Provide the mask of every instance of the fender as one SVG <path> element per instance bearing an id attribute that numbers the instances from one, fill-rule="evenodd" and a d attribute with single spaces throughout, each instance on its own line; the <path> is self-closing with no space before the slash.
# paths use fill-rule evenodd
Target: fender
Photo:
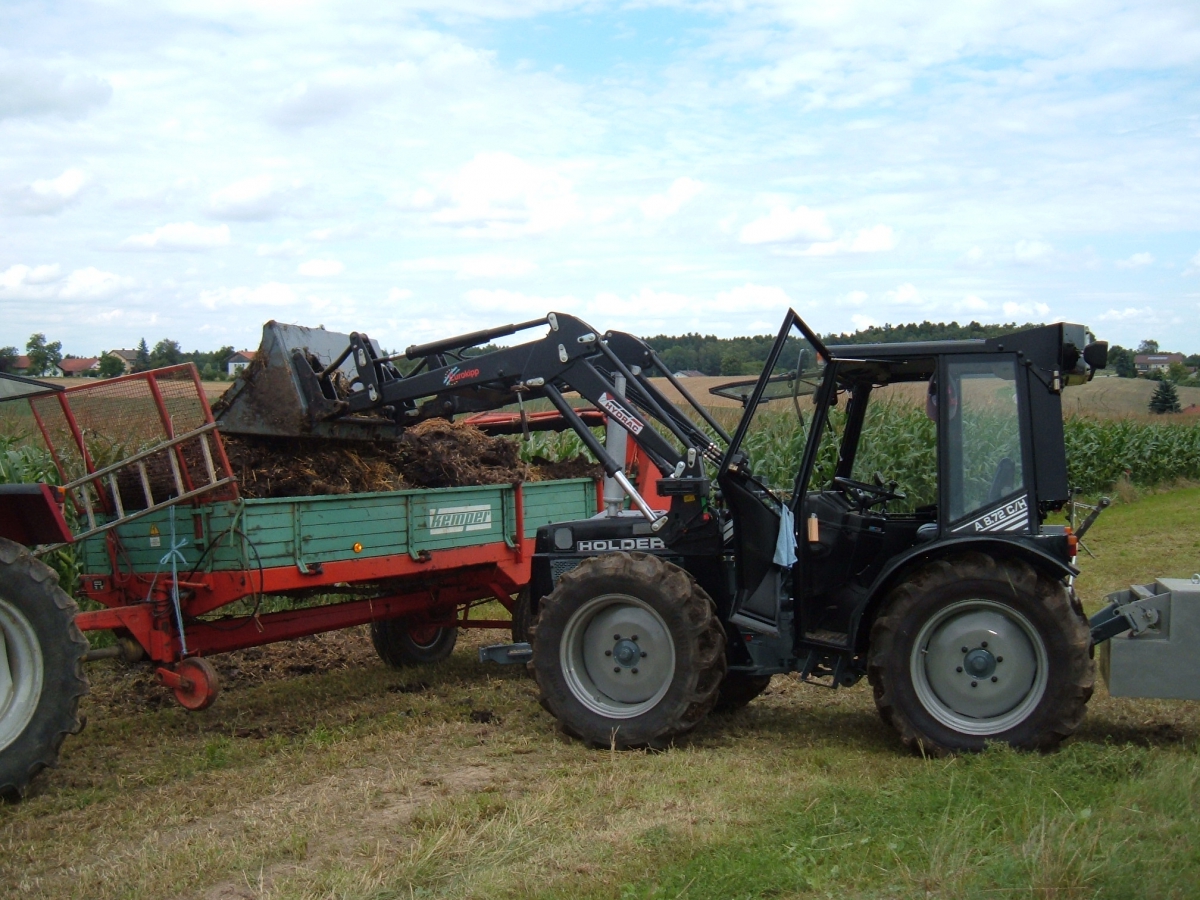
<path id="1" fill-rule="evenodd" d="M 922 564 L 963 551 L 973 550 L 1023 559 L 1035 568 L 1058 579 L 1078 575 L 1080 570 L 1031 542 L 1059 537 L 1057 535 L 1042 537 L 1025 535 L 1018 538 L 1008 538 L 967 536 L 939 541 L 915 547 L 893 559 L 871 586 L 852 623 L 853 645 L 857 652 L 865 652 L 868 644 L 870 628 L 892 587 L 905 572 Z"/>

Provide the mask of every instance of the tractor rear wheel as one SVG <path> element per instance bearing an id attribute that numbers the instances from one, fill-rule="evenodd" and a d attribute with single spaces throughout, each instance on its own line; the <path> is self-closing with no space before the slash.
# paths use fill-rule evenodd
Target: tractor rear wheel
<path id="1" fill-rule="evenodd" d="M 542 706 L 557 718 L 564 732 L 597 746 L 661 748 L 695 727 L 714 706 L 726 668 L 726 637 L 717 617 L 715 604 L 686 571 L 651 554 L 616 552 L 588 559 L 560 578 L 553 592 L 543 599 L 531 630 L 532 667 L 540 689 Z"/>
<path id="2" fill-rule="evenodd" d="M 78 713 L 79 702 L 88 690 L 82 662 L 90 646 L 73 621 L 78 607 L 58 585 L 56 574 L 20 545 L 0 538 L 0 798 L 19 799 L 34 776 L 44 768 L 55 766 L 63 740 L 83 728 Z"/>
<path id="3" fill-rule="evenodd" d="M 431 625 L 417 620 L 399 618 L 371 622 L 370 630 L 372 643 L 381 660 L 393 668 L 401 668 L 437 663 L 449 657 L 456 645 L 457 629 L 453 627 Z"/>
<path id="4" fill-rule="evenodd" d="M 1004 742 L 1018 749 L 1049 750 L 1073 733 L 1082 721 L 1094 684 L 1090 631 L 1063 584 L 1017 559 L 996 559 L 980 552 L 930 563 L 892 591 L 887 608 L 872 628 L 868 673 L 879 713 L 898 730 L 907 747 L 936 755 L 983 749 L 990 742 Z"/>

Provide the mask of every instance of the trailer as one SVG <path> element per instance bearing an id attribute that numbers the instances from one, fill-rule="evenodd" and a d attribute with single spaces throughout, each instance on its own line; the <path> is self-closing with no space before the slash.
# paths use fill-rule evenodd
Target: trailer
<path id="1" fill-rule="evenodd" d="M 195 366 L 184 364 L 55 391 L 39 386 L 2 404 L 7 426 L 37 438 L 53 458 L 61 484 L 6 485 L 0 491 L 0 793 L 19 795 L 38 770 L 54 763 L 63 738 L 80 727 L 76 709 L 87 687 L 81 661 L 113 657 L 152 663 L 159 679 L 186 709 L 201 710 L 215 701 L 221 685 L 207 658 L 214 654 L 369 623 L 379 656 L 394 666 L 437 661 L 451 652 L 459 628 L 510 628 L 510 619 L 479 617 L 479 606 L 494 599 L 511 612 L 529 579 L 534 536 L 545 523 L 592 516 L 602 501 L 597 481 L 590 478 L 481 486 L 254 500 L 241 496 Z M 73 598 L 42 559 L 72 546 L 80 574 Z M 111 630 L 116 643 L 93 650 L 84 635 Z M 502 414 L 478 420 L 497 431 L 512 430 L 512 417 Z"/>

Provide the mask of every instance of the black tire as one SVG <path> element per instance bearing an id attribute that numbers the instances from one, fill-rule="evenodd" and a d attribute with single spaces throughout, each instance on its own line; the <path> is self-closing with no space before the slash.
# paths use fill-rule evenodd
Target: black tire
<path id="1" fill-rule="evenodd" d="M 532 610 L 529 587 L 525 586 L 519 593 L 514 603 L 512 611 L 512 623 L 511 630 L 513 643 L 519 643 L 529 642 L 532 619 Z"/>
<path id="2" fill-rule="evenodd" d="M 400 618 L 372 621 L 370 629 L 372 643 L 381 660 L 392 668 L 402 668 L 438 663 L 451 655 L 457 640 L 457 629 L 453 627 L 431 627 Z"/>
<path id="3" fill-rule="evenodd" d="M 1002 742 L 1023 750 L 1052 750 L 1081 724 L 1095 681 L 1089 627 L 1065 585 L 1017 559 L 997 559 L 982 553 L 972 553 L 927 564 L 891 592 L 886 609 L 872 628 L 868 672 L 880 716 L 898 730 L 906 747 L 931 755 L 982 750 L 989 742 Z"/>
<path id="4" fill-rule="evenodd" d="M 734 712 L 744 707 L 761 694 L 770 685 L 772 675 L 753 675 L 738 671 L 729 671 L 720 685 L 714 712 L 725 713 Z"/>
<path id="5" fill-rule="evenodd" d="M 65 736 L 80 732 L 83 723 L 78 714 L 80 699 L 89 692 L 82 661 L 90 646 L 74 622 L 78 606 L 58 585 L 57 575 L 20 545 L 0 538 L 0 635 L 4 640 L 4 650 L 0 654 L 1 677 L 7 689 L 0 687 L 0 799 L 20 799 L 31 781 L 44 768 L 55 766 Z"/>
<path id="6" fill-rule="evenodd" d="M 726 669 L 726 635 L 718 620 L 714 603 L 686 571 L 651 554 L 621 552 L 590 558 L 560 578 L 553 592 L 544 598 L 532 627 L 533 667 L 543 707 L 557 718 L 564 732 L 599 747 L 663 747 L 694 728 L 714 706 Z"/>

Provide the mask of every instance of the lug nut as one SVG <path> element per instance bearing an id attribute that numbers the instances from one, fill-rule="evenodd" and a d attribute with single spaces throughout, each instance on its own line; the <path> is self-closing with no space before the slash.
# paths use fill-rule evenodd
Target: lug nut
<path id="1" fill-rule="evenodd" d="M 612 650 L 606 650 L 605 653 L 606 656 L 612 656 Z"/>
<path id="2" fill-rule="evenodd" d="M 998 681 L 998 677 L 993 675 L 990 680 L 994 683 Z"/>
<path id="3" fill-rule="evenodd" d="M 621 670 L 619 666 L 615 666 L 613 670 L 614 672 L 619 674 Z"/>
<path id="4" fill-rule="evenodd" d="M 633 634 L 630 639 L 635 642 L 639 639 L 638 634 Z"/>
<path id="5" fill-rule="evenodd" d="M 631 669 L 632 674 L 638 674 L 638 668 L 635 667 Z"/>
<path id="6" fill-rule="evenodd" d="M 996 657 L 996 662 L 998 663 L 1002 663 L 1004 659 L 1001 655 Z"/>
<path id="7" fill-rule="evenodd" d="M 987 641 L 983 641 L 982 643 L 981 641 L 981 647 L 986 649 L 988 647 L 988 643 Z"/>
<path id="8" fill-rule="evenodd" d="M 618 634 L 614 634 L 614 638 L 613 636 L 614 641 L 620 641 L 622 637 Z"/>
<path id="9" fill-rule="evenodd" d="M 962 673 L 963 671 L 963 666 L 959 666 L 955 668 L 957 673 Z"/>
<path id="10" fill-rule="evenodd" d="M 642 658 L 646 658 L 648 654 L 646 651 L 641 651 L 640 655 L 641 655 Z"/>
<path id="11" fill-rule="evenodd" d="M 976 688 L 978 684 L 977 681 L 973 680 L 972 679 L 971 686 L 972 688 Z"/>
<path id="12" fill-rule="evenodd" d="M 961 652 L 965 654 L 969 652 L 969 648 L 965 646 L 961 647 Z"/>

